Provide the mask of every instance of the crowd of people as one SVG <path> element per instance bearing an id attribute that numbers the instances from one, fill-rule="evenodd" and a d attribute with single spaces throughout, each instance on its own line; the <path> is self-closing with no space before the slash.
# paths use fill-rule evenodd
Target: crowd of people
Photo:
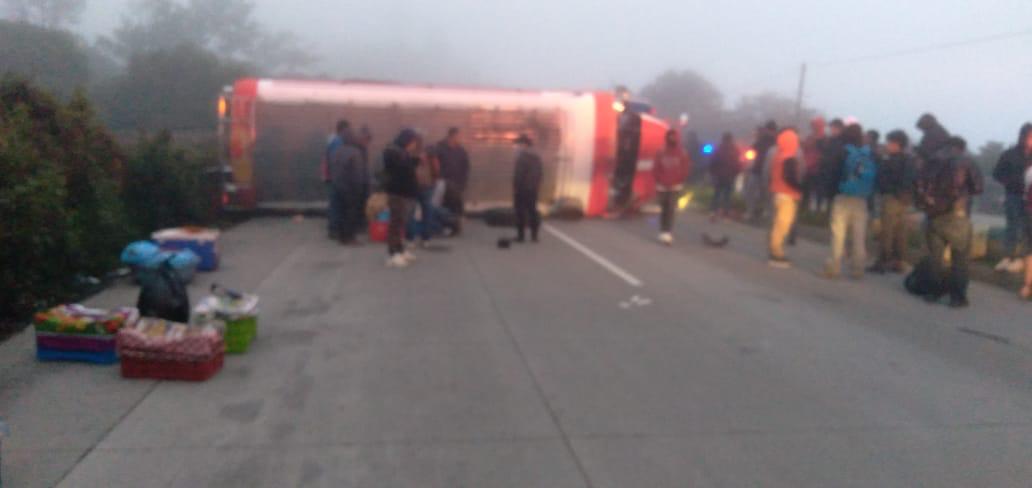
<path id="1" fill-rule="evenodd" d="M 758 128 L 751 150 L 756 155 L 751 165 L 742 165 L 742 154 L 731 135 L 727 133 L 711 158 L 709 169 L 713 184 L 712 220 L 719 220 L 729 213 L 733 184 L 744 171 L 745 218 L 760 221 L 769 206 L 772 214 L 768 246 L 770 266 L 780 268 L 792 267 L 784 246 L 794 243 L 797 218 L 801 209 L 827 215 L 831 236 L 831 252 L 821 276 L 839 280 L 846 264 L 851 278 L 860 279 L 867 273 L 910 273 L 907 287 L 933 304 L 948 296 L 950 307 L 968 307 L 968 263 L 973 242 L 972 199 L 984 191 L 983 176 L 961 137 L 951 135 L 933 115 L 926 114 L 916 123 L 923 136 L 913 148 L 905 130 L 890 131 L 882 145 L 879 131 L 864 131 L 860 123 L 814 118 L 809 134 L 803 139 L 794 127 L 780 128 L 772 121 Z M 992 176 L 1006 189 L 1005 259 L 997 266 L 997 271 L 1026 272 L 1021 297 L 1032 297 L 1032 123 L 1021 127 L 1018 143 L 1004 153 Z M 909 213 L 915 208 L 924 214 L 923 232 L 928 254 L 913 268 L 908 263 Z M 867 231 L 875 211 L 880 221 L 877 256 L 870 265 L 867 256 Z"/>
<path id="2" fill-rule="evenodd" d="M 410 128 L 403 129 L 383 150 L 381 164 L 373 170 L 369 152 L 372 135 L 366 126 L 354 131 L 349 122 L 341 120 L 327 145 L 322 164 L 322 177 L 328 188 L 328 236 L 346 246 L 363 246 L 357 236 L 368 228 L 370 221 L 386 216 L 387 267 L 405 268 L 416 260 L 410 242 L 424 248 L 436 236 L 456 237 L 462 233 L 465 210 L 465 197 L 471 174 L 471 162 L 458 128 L 450 128 L 444 138 L 436 144 L 427 144 L 422 133 Z M 528 230 L 530 242 L 538 242 L 541 219 L 537 204 L 543 177 L 543 162 L 533 148 L 534 142 L 528 135 L 521 135 L 514 142 L 517 149 L 513 173 L 513 210 L 516 223 L 516 243 L 526 242 Z"/>
<path id="3" fill-rule="evenodd" d="M 933 115 L 925 114 L 916 123 L 923 136 L 913 147 L 904 129 L 888 132 L 883 145 L 879 131 L 865 130 L 856 121 L 814 119 L 804 139 L 794 127 L 779 127 L 774 120 L 758 128 L 750 157 L 745 159 L 732 134 L 725 134 L 710 159 L 709 172 L 713 182 L 712 221 L 728 217 L 736 180 L 745 172 L 745 219 L 762 220 L 769 208 L 771 219 L 767 248 L 771 267 L 786 268 L 793 266 L 785 246 L 794 244 L 800 210 L 827 215 L 831 238 L 830 253 L 821 276 L 834 280 L 842 278 L 844 267 L 851 278 L 860 279 L 867 273 L 909 273 L 907 288 L 934 304 L 947 297 L 951 307 L 968 307 L 968 266 L 973 243 L 972 200 L 984 190 L 983 176 L 961 137 L 951 135 Z M 424 245 L 438 235 L 453 236 L 461 234 L 471 165 L 458 128 L 451 128 L 438 144 L 425 144 L 422 133 L 404 128 L 383 151 L 382 167 L 370 171 L 371 132 L 365 127 L 353 131 L 349 123 L 342 120 L 326 149 L 322 175 L 329 189 L 329 236 L 345 245 L 361 245 L 356 237 L 381 210 L 387 215 L 387 266 L 404 268 L 416 260 L 407 242 Z M 1025 274 L 1021 297 L 1032 297 L 1032 123 L 1021 127 L 1018 143 L 1004 153 L 992 175 L 1006 190 L 1005 256 L 996 270 Z M 538 201 L 544 167 L 529 135 L 519 135 L 513 170 L 513 209 L 517 242 L 538 241 L 541 222 Z M 673 242 L 672 230 L 678 203 L 693 166 L 676 130 L 671 130 L 654 161 L 653 170 L 661 212 L 659 241 L 670 246 Z M 912 267 L 908 257 L 909 215 L 915 208 L 924 214 L 923 234 L 928 255 Z M 873 215 L 881 221 L 876 258 L 869 264 L 866 237 Z M 384 200 L 375 211 L 369 212 L 372 190 Z"/>

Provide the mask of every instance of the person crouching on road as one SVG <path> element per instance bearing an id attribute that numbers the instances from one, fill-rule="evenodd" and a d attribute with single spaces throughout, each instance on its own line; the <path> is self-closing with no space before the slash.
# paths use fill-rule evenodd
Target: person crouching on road
<path id="1" fill-rule="evenodd" d="M 880 163 L 877 178 L 877 188 L 881 196 L 881 234 L 879 238 L 880 252 L 876 262 L 868 271 L 881 274 L 886 272 L 901 273 L 905 271 L 908 232 L 907 215 L 913 203 L 914 186 L 916 177 L 916 166 L 912 157 L 906 152 L 910 140 L 903 130 L 895 130 L 888 134 L 885 149 L 885 154 Z"/>
<path id="2" fill-rule="evenodd" d="M 654 159 L 653 173 L 657 189 L 657 193 L 661 209 L 661 232 L 658 239 L 664 244 L 672 246 L 673 240 L 672 231 L 677 208 L 677 203 L 691 170 L 691 159 L 680 143 L 680 138 L 676 130 L 668 130 L 665 136 L 665 147 L 658 152 Z"/>
<path id="3" fill-rule="evenodd" d="M 384 151 L 383 157 L 384 165 L 384 176 L 383 189 L 388 195 L 388 205 L 390 216 L 388 231 L 388 257 L 387 266 L 401 268 L 408 266 L 416 257 L 404 249 L 404 242 L 407 220 L 418 197 L 419 193 L 416 171 L 422 146 L 421 137 L 412 129 L 404 129 Z"/>
<path id="4" fill-rule="evenodd" d="M 855 279 L 863 278 L 866 266 L 866 234 L 868 222 L 868 198 L 873 194 L 877 175 L 877 165 L 871 148 L 864 144 L 864 135 L 862 127 L 858 124 L 852 124 L 843 131 L 843 141 L 845 145 L 845 158 L 840 163 L 838 193 L 832 204 L 831 222 L 832 244 L 832 255 L 826 267 L 824 277 L 835 280 L 840 276 L 842 263 L 844 257 L 847 234 L 851 234 L 852 244 L 851 256 L 852 264 L 851 276 Z"/>
<path id="5" fill-rule="evenodd" d="M 804 164 L 798 135 L 794 129 L 789 128 L 782 131 L 777 139 L 769 170 L 770 174 L 769 190 L 772 195 L 774 218 L 770 234 L 769 247 L 769 263 L 772 267 L 787 268 L 792 265 L 785 255 L 784 247 L 785 241 L 794 225 L 803 193 Z"/>
<path id="6" fill-rule="evenodd" d="M 517 234 L 515 242 L 520 243 L 525 242 L 527 228 L 529 227 L 531 241 L 537 243 L 541 219 L 538 207 L 538 197 L 543 178 L 543 164 L 541 158 L 533 149 L 533 141 L 528 135 L 522 134 L 516 139 L 517 153 L 513 181 L 514 209 Z"/>
<path id="7" fill-rule="evenodd" d="M 927 214 L 926 235 L 929 254 L 932 265 L 932 276 L 935 282 L 942 284 L 942 291 L 924 297 L 930 303 L 938 302 L 943 294 L 949 292 L 951 308 L 964 308 L 969 306 L 967 295 L 968 281 L 968 265 L 972 244 L 973 228 L 970 216 L 972 198 L 984 191 L 981 174 L 966 151 L 966 141 L 958 137 L 948 139 L 946 149 L 925 160 L 917 186 L 918 203 Z M 948 263 L 946 250 L 950 250 L 950 258 Z"/>

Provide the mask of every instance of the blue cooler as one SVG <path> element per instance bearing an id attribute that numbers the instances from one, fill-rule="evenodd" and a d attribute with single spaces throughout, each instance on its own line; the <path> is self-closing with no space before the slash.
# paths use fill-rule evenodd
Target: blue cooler
<path id="1" fill-rule="evenodd" d="M 221 233 L 216 229 L 188 228 L 174 228 L 159 231 L 152 234 L 152 238 L 161 248 L 179 250 L 188 249 L 200 257 L 199 271 L 213 271 L 217 269 L 219 261 L 218 241 Z"/>

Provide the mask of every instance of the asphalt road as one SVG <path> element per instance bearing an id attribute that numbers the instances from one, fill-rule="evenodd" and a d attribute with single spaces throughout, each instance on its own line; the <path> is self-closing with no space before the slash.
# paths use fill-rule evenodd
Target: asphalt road
<path id="1" fill-rule="evenodd" d="M 805 242 L 793 250 L 799 268 L 785 271 L 765 266 L 761 231 L 735 225 L 714 227 L 689 214 L 679 222 L 678 243 L 668 250 L 653 243 L 654 221 L 556 223 L 539 244 L 498 251 L 494 241 L 506 232 L 473 224 L 463 238 L 424 252 L 408 270 L 385 270 L 380 246 L 346 250 L 322 238 L 321 221 L 255 220 L 226 235 L 224 270 L 201 278 L 195 293 L 212 280 L 255 291 L 263 296 L 260 338 L 249 355 L 229 358 L 224 372 L 204 385 L 121 380 L 116 369 L 34 363 L 30 332 L 0 346 L 0 412 L 15 430 L 4 445 L 3 476 L 9 486 L 119 487 L 168 486 L 484 487 L 891 486 L 1028 487 L 1032 472 L 1032 310 L 1004 291 L 974 284 L 971 310 L 957 311 L 931 306 L 904 294 L 897 276 L 829 283 L 814 276 L 827 250 Z M 733 244 L 724 250 L 704 248 L 698 238 L 703 230 L 729 233 Z M 132 288 L 115 288 L 96 298 L 98 306 L 132 301 Z"/>

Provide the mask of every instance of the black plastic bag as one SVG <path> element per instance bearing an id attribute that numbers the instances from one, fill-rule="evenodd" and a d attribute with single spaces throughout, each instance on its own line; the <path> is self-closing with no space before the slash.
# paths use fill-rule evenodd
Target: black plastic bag
<path id="1" fill-rule="evenodd" d="M 141 288 L 137 303 L 141 316 L 146 317 L 158 318 L 179 323 L 188 323 L 190 314 L 189 296 L 183 283 L 169 261 L 165 261 L 155 270 L 151 270 L 141 274 L 140 278 Z"/>

